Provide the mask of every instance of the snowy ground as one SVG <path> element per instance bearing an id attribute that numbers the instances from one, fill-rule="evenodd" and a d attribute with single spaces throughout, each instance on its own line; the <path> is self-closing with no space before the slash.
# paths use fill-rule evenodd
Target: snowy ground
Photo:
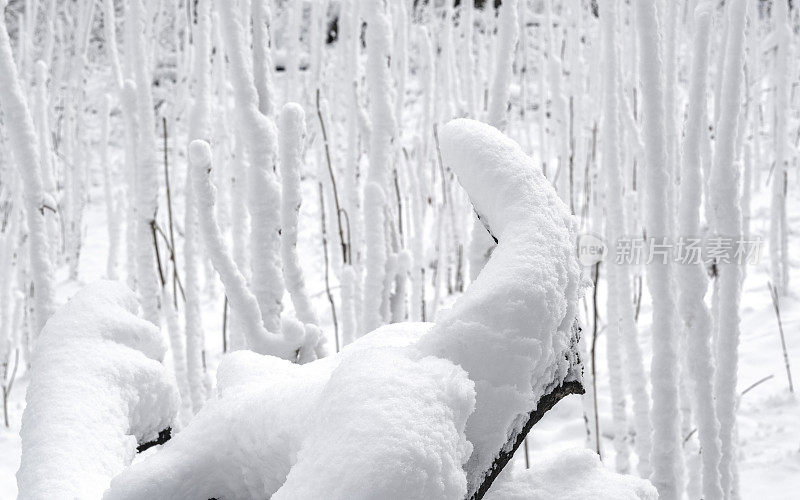
<path id="1" fill-rule="evenodd" d="M 750 391 L 741 399 L 738 417 L 740 485 L 743 499 L 786 499 L 789 492 L 800 490 L 800 402 L 789 395 L 775 316 L 767 287 L 769 272 L 768 250 L 764 242 L 759 264 L 748 267 L 742 300 L 742 336 L 740 349 L 738 386 L 740 391 L 768 375 L 773 377 Z M 585 445 L 585 428 L 580 398 L 573 396 L 562 401 L 535 427 L 529 438 L 529 453 L 533 461 L 557 451 Z M 105 268 L 106 242 L 106 223 L 101 185 L 92 187 L 93 202 L 89 205 L 86 220 L 87 231 L 79 273 L 80 283 L 67 281 L 66 268 L 59 271 L 58 302 L 63 303 L 84 284 L 102 278 Z M 21 365 L 9 403 L 10 428 L 0 428 L 0 499 L 15 498 L 17 492 L 15 473 L 19 465 L 20 447 L 19 429 L 28 377 L 25 367 Z M 312 296 L 319 315 L 325 321 L 330 322 L 330 309 L 324 294 L 323 267 L 319 241 L 317 203 L 305 203 L 301 216 L 300 250 Z M 608 377 L 605 368 L 605 338 L 601 335 L 598 342 L 598 387 L 601 433 L 603 437 L 603 460 L 612 469 L 615 457 L 610 437 L 611 422 Z M 797 285 L 790 285 L 789 297 L 781 304 L 783 323 L 791 364 L 800 373 L 800 302 Z M 204 308 L 204 321 L 211 368 L 218 362 L 221 350 L 222 304 L 207 301 Z M 754 199 L 752 233 L 767 240 L 769 208 L 766 195 Z M 795 189 L 789 196 L 789 227 L 800 226 L 800 197 Z M 649 352 L 649 305 L 645 301 L 639 323 L 644 351 Z M 303 181 L 304 199 L 315 199 L 317 183 L 309 174 Z M 792 262 L 794 284 L 800 277 L 800 261 L 796 257 Z M 523 453 L 518 453 L 513 464 L 514 470 L 525 469 Z M 326 324 L 327 331 L 332 331 L 332 325 Z"/>

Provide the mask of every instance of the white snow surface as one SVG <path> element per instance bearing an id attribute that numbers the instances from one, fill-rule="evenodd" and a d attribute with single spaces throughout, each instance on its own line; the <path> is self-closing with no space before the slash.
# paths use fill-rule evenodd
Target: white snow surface
<path id="1" fill-rule="evenodd" d="M 153 440 L 161 430 L 171 426 L 179 405 L 179 397 L 174 378 L 162 364 L 167 348 L 164 338 L 153 324 L 137 316 L 139 303 L 135 295 L 120 282 L 97 282 L 85 288 L 50 318 L 35 345 L 31 360 L 30 379 L 20 433 L 22 445 L 21 465 L 18 473 L 19 499 L 99 498 L 111 479 L 130 463 L 136 452 L 137 443 Z"/>
<path id="2" fill-rule="evenodd" d="M 655 500 L 659 497 L 654 487 L 647 481 L 631 475 L 617 474 L 604 467 L 596 453 L 587 449 L 569 449 L 556 454 L 534 460 L 530 469 L 501 475 L 484 498 L 488 500 L 550 500 L 558 498 L 567 499 L 619 500 Z"/>

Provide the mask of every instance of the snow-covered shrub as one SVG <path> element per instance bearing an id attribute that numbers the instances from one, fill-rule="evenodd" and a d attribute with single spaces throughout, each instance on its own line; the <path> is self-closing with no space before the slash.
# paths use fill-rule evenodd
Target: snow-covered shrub
<path id="1" fill-rule="evenodd" d="M 453 169 L 500 243 L 482 273 L 456 305 L 436 323 L 400 323 L 384 326 L 350 344 L 337 355 L 302 365 L 242 351 L 227 356 L 219 367 L 217 392 L 184 430 L 158 452 L 115 477 L 107 498 L 137 498 L 159 496 L 181 498 L 462 498 L 490 485 L 533 422 L 568 392 L 580 391 L 580 366 L 575 354 L 575 311 L 581 275 L 574 249 L 573 219 L 546 179 L 515 143 L 490 126 L 469 120 L 456 120 L 442 129 L 444 161 Z M 211 157 L 206 144 L 196 142 L 189 148 L 198 190 L 201 220 L 210 219 L 210 186 L 201 179 Z M 240 297 L 230 296 L 234 308 Z M 237 275 L 229 256 L 225 260 Z"/>
<path id="2" fill-rule="evenodd" d="M 99 498 L 113 477 L 129 465 L 137 450 L 137 445 L 152 441 L 172 425 L 179 406 L 179 398 L 174 379 L 162 364 L 167 348 L 163 337 L 154 325 L 138 316 L 139 306 L 136 295 L 119 282 L 98 282 L 77 293 L 73 299 L 50 318 L 35 344 L 31 361 L 31 378 L 26 397 L 27 405 L 22 418 L 22 464 L 17 475 L 20 498 L 52 499 L 57 498 Z"/>

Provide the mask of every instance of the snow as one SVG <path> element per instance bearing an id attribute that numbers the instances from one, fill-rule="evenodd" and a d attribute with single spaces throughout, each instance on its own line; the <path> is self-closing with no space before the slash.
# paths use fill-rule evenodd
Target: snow
<path id="1" fill-rule="evenodd" d="M 600 500 L 656 500 L 658 496 L 655 488 L 646 481 L 633 476 L 612 473 L 605 467 L 593 451 L 585 449 L 570 449 L 559 453 L 535 459 L 530 469 L 506 475 L 502 475 L 484 498 L 488 500 L 547 500 L 555 498 L 589 499 Z"/>
<path id="2" fill-rule="evenodd" d="M 22 449 L 20 469 L 17 475 L 20 498 L 99 498 L 111 479 L 130 463 L 136 451 L 137 444 L 153 440 L 160 431 L 172 426 L 179 404 L 179 397 L 173 377 L 162 364 L 167 347 L 158 329 L 137 315 L 139 306 L 136 296 L 119 282 L 98 282 L 82 290 L 47 322 L 33 350 L 31 361 L 31 376 L 26 395 L 26 406 L 20 431 Z"/>
<path id="3" fill-rule="evenodd" d="M 183 386 L 181 424 L 171 421 L 173 440 L 135 456 L 123 417 L 106 418 L 98 428 L 114 437 L 95 449 L 120 449 L 91 494 L 40 495 L 99 498 L 112 480 L 111 498 L 371 497 L 370 484 L 385 497 L 463 497 L 475 480 L 469 476 L 480 457 L 490 460 L 533 407 L 527 393 L 546 379 L 524 360 L 549 355 L 550 344 L 534 345 L 530 337 L 569 338 L 553 320 L 563 313 L 559 307 L 533 307 L 520 316 L 519 290 L 546 291 L 552 282 L 524 274 L 529 264 L 561 259 L 547 229 L 535 235 L 516 229 L 531 220 L 529 208 L 517 211 L 508 230 L 541 247 L 533 254 L 505 234 L 489 271 L 512 264 L 504 275 L 485 274 L 470 286 L 489 255 L 469 243 L 471 209 L 446 152 L 440 171 L 432 131 L 457 115 L 487 120 L 489 108 L 503 112 L 505 131 L 529 157 L 525 170 L 542 170 L 573 211 L 582 231 L 653 235 L 646 217 L 655 207 L 670 218 L 691 213 L 676 235 L 698 235 L 711 223 L 715 199 L 733 206 L 741 188 L 742 231 L 763 241 L 760 261 L 744 269 L 739 307 L 725 311 L 723 295 L 734 290 L 714 279 L 715 293 L 708 293 L 704 266 L 674 266 L 692 277 L 673 289 L 679 314 L 689 303 L 696 314 L 673 316 L 679 370 L 647 372 L 653 358 L 663 360 L 663 324 L 646 288 L 639 306 L 626 299 L 654 278 L 643 275 L 644 265 L 611 272 L 613 254 L 603 264 L 595 308 L 589 296 L 570 314 L 582 320 L 583 353 L 592 345 L 601 457 L 569 448 L 595 448 L 593 395 L 566 398 L 553 408 L 535 427 L 489 491 L 487 498 L 653 498 L 646 481 L 612 474 L 616 462 L 622 470 L 627 450 L 639 476 L 647 479 L 650 384 L 660 398 L 666 376 L 678 378 L 677 404 L 656 412 L 652 422 L 680 429 L 674 451 L 686 477 L 675 475 L 679 495 L 717 499 L 713 325 L 741 319 L 735 377 L 724 376 L 732 426 L 733 498 L 783 499 L 797 490 L 800 477 L 798 400 L 789 394 L 775 317 L 766 284 L 770 278 L 770 250 L 779 256 L 781 301 L 789 361 L 800 364 L 797 291 L 781 283 L 800 264 L 791 251 L 798 222 L 796 151 L 787 141 L 798 121 L 792 46 L 796 43 L 786 1 L 764 9 L 748 1 L 747 56 L 741 95 L 726 90 L 734 81 L 725 55 L 743 28 L 729 15 L 745 2 L 616 2 L 613 19 L 606 15 L 609 2 L 518 2 L 518 49 L 503 48 L 509 1 L 501 10 L 425 3 L 406 12 L 394 2 L 291 2 L 288 9 L 272 1 L 125 4 L 113 24 L 114 2 L 11 2 L 4 14 L 23 95 L 32 104 L 55 305 L 108 273 L 109 229 L 118 217 L 125 226 L 117 271 L 136 286 L 136 246 L 152 247 L 150 227 L 145 238 L 136 238 L 135 174 L 144 157 L 152 156 L 156 183 L 161 183 L 161 117 L 168 121 L 177 270 L 190 304 L 178 295 L 176 317 L 168 287 L 139 299 L 161 300 L 161 353 L 157 369 L 169 380 L 182 374 L 185 339 L 194 412 L 210 397 L 210 406 L 192 418 Z M 265 123 L 231 129 L 233 66 L 250 67 L 257 104 L 248 107 L 278 120 L 278 111 L 290 99 L 309 116 L 309 130 L 297 145 L 297 211 L 293 245 L 315 325 L 294 305 L 291 291 L 274 294 L 284 311 L 270 314 L 286 359 L 230 350 L 248 347 L 236 301 L 230 302 L 224 330 L 222 286 L 195 231 L 188 164 L 191 139 L 203 139 L 214 147 L 211 176 L 220 193 L 202 220 L 208 230 L 217 216 L 219 250 L 232 245 L 242 293 L 254 295 L 252 266 L 262 264 L 250 228 L 264 228 L 261 215 L 250 218 L 248 193 L 270 203 L 283 198 L 266 194 L 252 181 L 251 165 L 270 170 L 284 181 L 282 161 L 254 165 L 248 156 L 248 133 L 264 141 Z M 9 429 L 0 428 L 0 499 L 18 494 L 15 474 L 24 448 L 19 433 L 27 389 L 42 394 L 37 365 L 30 369 L 39 286 L 32 286 L 22 184 L 10 147 L 0 148 L 0 338 L 9 338 L 4 384 L 18 354 L 20 362 L 8 404 Z M 658 186 L 668 203 L 661 207 L 647 192 L 645 141 L 652 141 L 646 82 L 657 72 L 638 72 L 662 62 L 665 169 L 671 175 L 682 167 L 681 186 L 688 200 L 668 210 L 671 182 Z M 369 156 L 381 152 L 368 143 L 379 125 L 365 113 L 387 97 L 395 128 L 383 151 L 380 209 L 361 201 L 368 186 Z M 339 259 L 331 188 L 314 103 L 317 90 L 353 259 Z M 474 181 L 489 205 L 514 212 L 517 186 L 495 185 L 487 175 Z M 155 120 L 139 120 L 134 71 L 150 74 Z M 634 10 L 655 4 L 659 27 L 638 32 L 657 43 L 637 43 Z M 121 401 L 104 388 L 117 374 L 103 358 L 83 371 L 101 379 L 102 401 Z M 382 253 L 372 252 L 372 267 L 383 274 L 365 289 L 364 235 L 381 242 Z M 479 142 L 458 152 L 469 171 L 496 151 Z M 219 24 L 240 20 L 241 38 L 226 55 Z M 605 21 L 615 20 L 619 42 L 612 55 L 600 51 Z M 624 306 L 620 356 L 613 355 L 614 306 Z M 618 77 L 615 106 L 601 106 L 604 77 Z M 618 114 L 619 158 L 607 153 L 609 123 Z M 84 464 L 81 448 L 62 455 L 51 441 L 47 456 Z M 338 318 L 341 353 L 324 357 L 324 345 L 333 347 L 333 310 Z M 140 130 L 156 124 L 155 147 L 135 146 Z M 620 167 L 619 194 L 605 185 L 605 165 Z M 22 129 L 0 115 L 0 144 Z M 328 221 L 328 265 L 321 249 L 321 208 Z M 156 222 L 166 228 L 165 190 L 159 189 Z M 507 84 L 508 97 L 491 103 L 493 80 Z M 69 398 L 69 406 L 102 410 L 91 398 Z M 361 336 L 386 321 L 436 320 L 438 323 L 401 323 Z M 105 190 L 104 167 L 126 184 Z M 256 331 L 264 329 L 260 306 L 254 298 Z M 382 92 L 363 86 L 380 72 Z M 594 308 L 599 312 L 596 344 L 591 344 Z M 384 54 L 370 64 L 368 51 L 377 45 Z M 376 43 L 374 26 L 383 24 L 386 36 Z M 744 183 L 725 173 L 744 168 Z M 474 235 L 491 239 L 481 220 Z M 56 429 L 83 430 L 66 419 Z M 131 50 L 131 39 L 143 38 L 143 50 Z M 126 34 L 117 56 L 116 29 Z M 485 217 L 490 230 L 507 222 Z M 104 96 L 112 94 L 110 114 L 103 110 Z M 719 183 L 707 183 L 713 162 Z M 696 83 L 707 74 L 714 90 Z M 619 360 L 622 378 L 608 373 Z M 741 105 L 738 120 L 723 119 Z"/>
<path id="4" fill-rule="evenodd" d="M 476 385 L 477 397 L 476 410 L 467 423 L 467 438 L 475 447 L 467 467 L 471 491 L 480 482 L 483 474 L 509 438 L 519 432 L 523 415 L 534 409 L 539 398 L 564 381 L 573 369 L 568 354 L 575 318 L 581 272 L 574 249 L 575 226 L 567 208 L 530 158 L 523 153 L 519 146 L 493 127 L 473 120 L 459 119 L 447 124 L 440 132 L 443 161 L 457 173 L 459 181 L 469 194 L 476 211 L 500 242 L 482 272 L 450 310 L 443 311 L 431 333 L 419 341 L 421 350 L 453 361 L 466 370 Z"/>
<path id="5" fill-rule="evenodd" d="M 474 404 L 474 387 L 464 371 L 447 361 L 430 357 L 418 358 L 413 349 L 378 347 L 343 353 L 341 362 L 331 375 L 311 415 L 310 427 L 297 456 L 297 461 L 273 499 L 328 498 L 401 498 L 417 499 L 440 498 L 463 498 L 466 492 L 466 477 L 462 467 L 472 449 L 464 434 L 464 426 Z"/>

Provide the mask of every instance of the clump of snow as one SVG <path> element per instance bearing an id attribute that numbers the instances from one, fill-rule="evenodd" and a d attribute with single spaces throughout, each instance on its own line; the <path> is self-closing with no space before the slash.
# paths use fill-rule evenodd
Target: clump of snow
<path id="1" fill-rule="evenodd" d="M 587 449 L 571 449 L 550 457 L 534 460 L 530 469 L 500 476 L 484 498 L 488 500 L 549 500 L 555 498 L 591 499 L 596 500 L 657 500 L 658 494 L 654 487 L 646 480 L 630 475 L 617 474 L 605 468 L 596 453 Z"/>
<path id="2" fill-rule="evenodd" d="M 539 399 L 572 375 L 570 350 L 581 272 L 574 247 L 576 228 L 570 212 L 542 173 L 516 143 L 491 126 L 473 120 L 460 119 L 449 122 L 440 132 L 442 157 L 446 165 L 455 171 L 461 184 L 469 194 L 476 211 L 499 243 L 482 272 L 451 310 L 442 313 L 431 332 L 420 340 L 421 351 L 450 360 L 464 368 L 476 385 L 477 397 L 476 410 L 467 423 L 467 437 L 475 449 L 467 467 L 471 490 L 479 484 L 494 459 L 510 438 L 519 433 L 528 413 L 535 408 Z"/>
<path id="3" fill-rule="evenodd" d="M 466 493 L 466 479 L 462 465 L 470 455 L 471 447 L 464 434 L 465 423 L 474 406 L 474 387 L 465 372 L 448 361 L 431 357 L 418 359 L 414 348 L 393 348 L 377 347 L 347 352 L 327 383 L 315 408 L 306 437 L 283 487 L 274 495 L 272 499 L 325 498 L 463 498 Z"/>
<path id="4" fill-rule="evenodd" d="M 50 318 L 36 343 L 31 360 L 31 378 L 27 391 L 21 430 L 22 448 L 21 466 L 17 475 L 20 498 L 99 498 L 111 479 L 130 463 L 136 452 L 137 444 L 153 440 L 161 430 L 171 427 L 179 406 L 179 398 L 174 379 L 162 364 L 167 348 L 165 341 L 157 327 L 138 316 L 139 305 L 135 295 L 122 284 L 115 282 L 99 282 L 79 291 L 71 301 Z"/>
<path id="5" fill-rule="evenodd" d="M 271 356 L 262 356 L 249 351 L 237 351 L 224 357 L 217 372 L 217 394 L 210 399 L 185 429 L 163 446 L 159 452 L 132 466 L 114 479 L 106 495 L 108 499 L 167 498 L 268 498 L 283 484 L 291 466 L 291 458 L 299 447 L 298 436 L 302 435 L 314 402 L 330 372 L 330 368 L 323 362 L 300 365 Z"/>

